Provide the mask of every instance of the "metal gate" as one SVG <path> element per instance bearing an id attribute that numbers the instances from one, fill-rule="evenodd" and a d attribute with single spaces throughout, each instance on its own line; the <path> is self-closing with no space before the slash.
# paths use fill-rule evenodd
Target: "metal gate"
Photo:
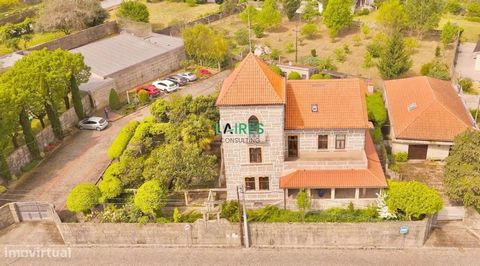
<path id="1" fill-rule="evenodd" d="M 17 202 L 15 204 L 18 214 L 20 221 L 30 221 L 43 220 L 50 219 L 50 207 L 48 203 L 32 202 Z"/>

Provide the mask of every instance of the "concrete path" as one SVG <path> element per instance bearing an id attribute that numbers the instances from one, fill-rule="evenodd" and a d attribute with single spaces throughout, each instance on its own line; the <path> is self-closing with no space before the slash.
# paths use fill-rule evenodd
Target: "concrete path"
<path id="1" fill-rule="evenodd" d="M 52 203 L 60 214 L 65 207 L 67 195 L 74 186 L 81 183 L 92 183 L 96 182 L 103 171 L 109 163 L 107 152 L 108 148 L 123 126 L 132 120 L 140 120 L 150 114 L 149 108 L 145 108 L 113 122 L 106 130 L 100 132 L 94 131 L 78 131 L 71 137 L 65 140 L 62 146 L 41 164 L 28 174 L 16 188 L 0 195 L 0 205 L 5 202 L 20 201 L 40 201 Z M 181 95 L 191 94 L 195 96 L 204 95 L 208 95 L 215 91 L 216 87 L 221 84 L 230 71 L 224 71 L 208 79 L 194 83 L 181 89 L 177 93 Z"/>
<path id="2" fill-rule="evenodd" d="M 470 265 L 479 265 L 479 249 L 427 249 L 423 248 L 404 250 L 387 250 L 333 249 L 248 249 L 164 248 L 142 247 L 137 248 L 89 247 L 82 248 L 57 246 L 50 249 L 55 250 L 68 250 L 71 258 L 19 258 L 9 257 L 4 251 L 0 252 L 0 261 L 8 265 L 110 265 L 225 265 L 273 265 L 277 266 L 286 265 L 353 265 L 357 266 L 368 265 Z M 43 250 L 48 249 L 44 246 Z"/>
<path id="3" fill-rule="evenodd" d="M 63 245 L 64 242 L 60 233 L 57 228 L 56 223 L 49 221 L 37 221 L 35 222 L 28 222 L 18 223 L 10 226 L 1 230 L 0 231 L 0 243 L 3 245 L 35 245 L 39 246 L 50 245 Z"/>

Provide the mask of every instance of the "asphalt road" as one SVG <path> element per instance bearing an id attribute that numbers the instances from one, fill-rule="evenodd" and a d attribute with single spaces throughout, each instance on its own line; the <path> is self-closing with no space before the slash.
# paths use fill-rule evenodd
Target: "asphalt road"
<path id="1" fill-rule="evenodd" d="M 64 141 L 64 143 L 53 154 L 25 176 L 14 189 L 10 190 L 6 193 L 0 195 L 0 205 L 6 202 L 19 201 L 39 201 L 53 203 L 56 207 L 57 211 L 61 212 L 65 207 L 67 195 L 74 186 L 80 183 L 92 183 L 96 182 L 103 171 L 109 163 L 107 152 L 108 148 L 115 138 L 122 127 L 132 120 L 140 120 L 149 115 L 149 108 L 145 108 L 122 118 L 110 124 L 106 130 L 100 132 L 94 131 L 78 131 Z M 174 94 L 185 95 L 190 94 L 194 96 L 205 95 L 211 94 L 223 81 L 229 73 L 229 71 L 224 71 L 208 79 L 193 83 Z"/>
<path id="2" fill-rule="evenodd" d="M 5 257 L 9 253 L 0 249 L 0 264 L 5 265 L 131 265 L 237 265 L 355 265 L 444 265 L 480 265 L 480 249 L 431 249 L 391 250 L 310 249 L 238 249 L 194 248 L 190 249 L 184 248 L 114 248 L 110 247 L 100 248 L 89 248 L 78 248 L 64 249 L 64 254 L 71 254 L 71 258 L 23 258 Z M 16 247 L 6 247 L 11 250 Z"/>

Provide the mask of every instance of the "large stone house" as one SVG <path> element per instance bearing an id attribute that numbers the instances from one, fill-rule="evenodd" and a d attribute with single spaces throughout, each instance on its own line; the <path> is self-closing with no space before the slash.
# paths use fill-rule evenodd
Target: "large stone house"
<path id="1" fill-rule="evenodd" d="M 332 80 L 303 80 L 289 81 L 273 72 L 268 65 L 250 53 L 224 82 L 217 102 L 220 112 L 220 127 L 222 135 L 222 149 L 228 200 L 237 199 L 237 187 L 245 187 L 245 198 L 249 205 L 258 206 L 273 204 L 294 209 L 296 196 L 300 189 L 306 189 L 311 197 L 313 207 L 318 209 L 336 206 L 344 206 L 351 202 L 360 207 L 373 203 L 379 191 L 387 186 L 383 171 L 368 130 L 369 126 L 365 101 L 366 85 L 363 81 L 356 79 Z"/>
<path id="2" fill-rule="evenodd" d="M 448 156 L 455 137 L 467 129 L 476 127 L 473 119 L 450 81 L 445 81 L 427 77 L 415 77 L 402 79 L 385 81 L 385 97 L 390 123 L 390 134 L 392 141 L 392 153 L 407 152 L 409 159 L 418 160 L 443 160 Z"/>

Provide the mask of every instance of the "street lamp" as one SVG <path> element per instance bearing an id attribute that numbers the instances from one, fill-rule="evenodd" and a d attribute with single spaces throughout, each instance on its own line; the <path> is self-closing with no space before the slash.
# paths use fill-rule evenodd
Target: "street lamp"
<path id="1" fill-rule="evenodd" d="M 246 248 L 249 248 L 249 243 L 248 228 L 247 217 L 245 201 L 245 192 L 243 186 L 244 185 L 241 185 L 237 187 L 237 188 L 240 193 L 242 193 L 243 197 L 243 220 L 244 238 L 244 243 Z"/>

